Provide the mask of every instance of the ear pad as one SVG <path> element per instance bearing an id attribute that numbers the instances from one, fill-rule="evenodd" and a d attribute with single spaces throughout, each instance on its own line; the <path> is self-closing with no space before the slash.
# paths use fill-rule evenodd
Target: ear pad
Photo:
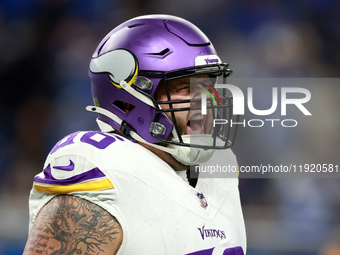
<path id="1" fill-rule="evenodd" d="M 112 84 L 119 88 L 123 88 L 119 85 L 121 80 L 125 80 L 129 85 L 131 85 L 138 73 L 138 61 L 134 54 L 127 50 L 123 49 L 118 49 L 111 51 L 107 52 L 95 58 L 91 59 L 89 68 L 92 73 L 108 73 Z"/>

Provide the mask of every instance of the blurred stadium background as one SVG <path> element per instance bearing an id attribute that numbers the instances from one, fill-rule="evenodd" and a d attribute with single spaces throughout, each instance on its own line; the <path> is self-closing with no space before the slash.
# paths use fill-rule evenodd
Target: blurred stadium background
<path id="1" fill-rule="evenodd" d="M 98 0 L 0 0 L 0 84 L 1 88 L 0 117 L 0 255 L 21 254 L 27 237 L 28 225 L 28 197 L 34 175 L 41 171 L 45 157 L 55 143 L 64 136 L 74 131 L 96 129 L 95 116 L 85 111 L 84 107 L 92 103 L 89 80 L 87 74 L 89 59 L 100 40 L 116 25 L 137 15 L 159 13 L 178 15 L 191 21 L 203 30 L 213 42 L 222 59 L 231 64 L 235 77 L 309 77 L 338 78 L 340 73 L 340 2 L 335 0 L 212 0 Z M 339 179 L 323 178 L 270 178 L 266 179 L 240 179 L 240 187 L 248 236 L 248 255 L 327 255 L 320 250 L 328 241 L 339 240 L 340 200 Z M 262 162 L 283 163 L 298 158 L 300 163 L 339 163 L 340 149 L 339 128 L 339 89 L 336 84 L 323 89 L 322 85 L 313 88 L 311 108 L 318 119 L 289 134 L 282 129 L 240 130 L 235 149 L 241 165 L 250 165 Z"/>

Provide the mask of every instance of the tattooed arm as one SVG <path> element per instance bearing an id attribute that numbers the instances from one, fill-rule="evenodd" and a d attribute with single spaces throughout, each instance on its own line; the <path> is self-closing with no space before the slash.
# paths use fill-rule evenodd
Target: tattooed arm
<path id="1" fill-rule="evenodd" d="M 37 254 L 41 255 L 54 254 L 82 254 L 86 255 L 97 254 L 108 254 L 112 255 L 116 253 L 122 242 L 123 235 L 121 227 L 117 220 L 105 210 L 98 206 L 90 202 L 75 196 L 61 195 L 54 198 L 42 208 L 30 232 L 25 248 L 24 255 L 30 255 Z"/>

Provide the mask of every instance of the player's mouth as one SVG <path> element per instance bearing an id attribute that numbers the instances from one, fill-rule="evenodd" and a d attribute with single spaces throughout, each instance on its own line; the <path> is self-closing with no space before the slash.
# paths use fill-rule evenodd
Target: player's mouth
<path id="1" fill-rule="evenodd" d="M 187 123 L 186 129 L 186 133 L 189 134 L 204 134 L 204 129 L 205 117 L 202 115 L 197 113 L 191 116 Z"/>

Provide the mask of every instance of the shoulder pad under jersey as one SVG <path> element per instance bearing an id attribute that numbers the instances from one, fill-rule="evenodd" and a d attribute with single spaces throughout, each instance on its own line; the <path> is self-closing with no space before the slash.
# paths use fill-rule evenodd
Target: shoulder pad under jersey
<path id="1" fill-rule="evenodd" d="M 65 194 L 82 191 L 96 191 L 110 189 L 114 188 L 114 186 L 103 170 L 98 155 L 108 150 L 107 148 L 117 142 L 129 142 L 120 136 L 96 131 L 91 131 L 87 132 L 78 132 L 68 135 L 57 143 L 50 152 L 46 160 L 43 172 L 34 177 L 34 187 L 38 193 L 42 192 L 58 194 Z"/>

